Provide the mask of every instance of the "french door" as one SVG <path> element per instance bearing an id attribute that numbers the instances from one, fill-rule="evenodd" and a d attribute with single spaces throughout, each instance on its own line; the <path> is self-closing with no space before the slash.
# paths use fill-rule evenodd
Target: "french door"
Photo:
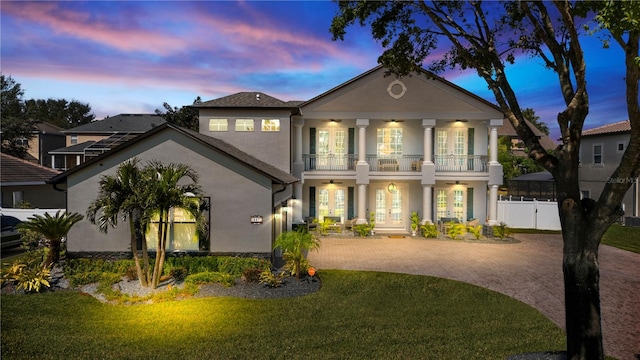
<path id="1" fill-rule="evenodd" d="M 332 128 L 330 129 L 319 129 L 317 136 L 317 169 L 332 170 L 347 170 L 347 162 L 346 155 L 347 129 L 340 129 Z"/>
<path id="2" fill-rule="evenodd" d="M 440 129 L 436 131 L 436 163 L 439 171 L 457 171 L 466 170 L 467 165 L 468 143 L 467 137 L 469 130 L 466 128 L 455 128 L 451 129 Z"/>
<path id="3" fill-rule="evenodd" d="M 344 221 L 345 211 L 345 198 L 346 192 L 344 188 L 338 187 L 335 185 L 331 185 L 318 189 L 318 213 L 320 221 L 327 216 L 334 216 L 341 217 Z"/>
<path id="4" fill-rule="evenodd" d="M 454 188 L 442 189 L 436 189 L 435 199 L 436 201 L 436 220 L 439 221 L 444 218 L 449 219 L 454 218 L 463 223 L 466 219 L 466 192 L 464 188 Z"/>
<path id="5" fill-rule="evenodd" d="M 396 184 L 396 190 L 390 192 L 387 185 L 382 185 L 372 186 L 375 208 L 375 228 L 395 229 L 399 230 L 401 229 L 406 230 L 407 220 L 408 188 L 406 184 Z"/>

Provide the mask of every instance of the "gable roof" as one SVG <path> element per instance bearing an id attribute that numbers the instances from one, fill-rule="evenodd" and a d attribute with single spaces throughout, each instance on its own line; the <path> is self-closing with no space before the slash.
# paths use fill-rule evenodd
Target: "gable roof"
<path id="1" fill-rule="evenodd" d="M 548 150 L 556 148 L 558 144 L 548 136 L 541 131 L 536 127 L 529 121 L 525 119 L 525 121 L 529 127 L 539 139 L 540 144 L 544 149 Z M 519 138 L 515 129 L 509 120 L 505 120 L 502 126 L 498 127 L 498 136 L 507 136 L 513 138 Z"/>
<path id="2" fill-rule="evenodd" d="M 503 113 L 501 109 L 496 105 L 465 89 L 430 72 L 422 68 L 417 72 L 429 78 L 440 82 L 443 84 L 469 96 L 501 113 Z M 383 64 L 375 67 L 321 94 L 299 105 L 300 107 L 304 107 L 312 103 L 349 85 L 371 74 L 384 68 Z"/>
<path id="3" fill-rule="evenodd" d="M 285 184 L 291 184 L 299 180 L 289 173 L 262 161 L 246 153 L 219 139 L 213 138 L 169 123 L 165 123 L 131 140 L 126 142 L 107 152 L 67 171 L 51 178 L 49 182 L 54 184 L 65 182 L 68 176 L 78 171 L 88 167 L 95 163 L 103 160 L 103 159 L 146 139 L 151 137 L 158 133 L 168 129 L 181 133 L 194 140 L 199 142 L 212 149 L 220 152 L 242 163 L 269 178 L 276 183 Z"/>
<path id="4" fill-rule="evenodd" d="M 290 101 L 286 102 L 261 92 L 240 92 L 235 94 L 230 95 L 220 98 L 211 100 L 198 104 L 190 105 L 190 107 L 197 108 L 254 108 L 258 109 L 273 108 L 294 109 L 303 101 Z"/>
<path id="5" fill-rule="evenodd" d="M 36 131 L 37 132 L 41 134 L 58 135 L 65 136 L 61 133 L 64 129 L 58 126 L 51 124 L 47 122 L 40 122 L 35 125 Z"/>
<path id="6" fill-rule="evenodd" d="M 1 152 L 0 173 L 0 182 L 2 186 L 17 185 L 44 185 L 48 179 L 59 174 L 59 171 L 24 160 Z"/>
<path id="7" fill-rule="evenodd" d="M 154 114 L 119 114 L 119 115 L 92 122 L 87 124 L 81 125 L 71 129 L 61 131 L 66 134 L 89 133 L 108 133 L 110 134 L 119 132 L 124 133 L 144 133 L 166 122 L 160 115 Z"/>
<path id="8" fill-rule="evenodd" d="M 605 125 L 591 129 L 583 130 L 582 135 L 583 136 L 601 135 L 606 134 L 619 133 L 630 132 L 631 130 L 630 121 L 628 120 L 618 122 L 614 123 Z"/>

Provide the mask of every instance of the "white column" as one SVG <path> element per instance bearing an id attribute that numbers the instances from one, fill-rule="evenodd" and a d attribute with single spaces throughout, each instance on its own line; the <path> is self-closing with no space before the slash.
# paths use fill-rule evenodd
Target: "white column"
<path id="1" fill-rule="evenodd" d="M 424 157 L 423 161 L 423 165 L 433 164 L 432 157 L 433 159 L 433 141 L 432 130 L 436 124 L 436 119 L 422 119 L 422 125 L 424 129 L 423 151 Z"/>
<path id="2" fill-rule="evenodd" d="M 76 166 L 80 165 L 82 162 L 81 155 L 77 155 L 76 160 Z"/>
<path id="3" fill-rule="evenodd" d="M 422 212 L 423 214 L 422 223 L 432 224 L 432 186 L 428 185 L 423 185 L 423 199 Z"/>
<path id="4" fill-rule="evenodd" d="M 359 224 L 363 224 L 367 223 L 368 217 L 366 207 L 367 185 L 361 183 L 358 187 L 358 213 L 356 223 Z"/>
<path id="5" fill-rule="evenodd" d="M 294 137 L 295 148 L 294 155 L 294 163 L 302 163 L 302 157 L 303 149 L 302 144 L 303 132 L 304 120 L 299 116 L 294 116 L 293 119 L 293 124 L 295 128 Z"/>
<path id="6" fill-rule="evenodd" d="M 366 129 L 369 124 L 369 119 L 356 119 L 356 125 L 358 128 L 359 133 L 358 134 L 358 164 L 366 164 Z"/>
<path id="7" fill-rule="evenodd" d="M 489 129 L 490 133 L 489 142 L 489 153 L 490 151 L 489 165 L 499 164 L 498 159 L 498 127 L 503 126 L 503 119 L 491 119 L 489 122 Z"/>
<path id="8" fill-rule="evenodd" d="M 488 225 L 498 225 L 499 223 L 497 220 L 497 213 L 498 191 L 498 185 L 490 185 L 489 190 L 489 214 Z"/>
<path id="9" fill-rule="evenodd" d="M 303 222 L 302 209 L 302 201 L 303 185 L 300 181 L 294 184 L 294 195 L 295 199 L 292 200 L 292 219 L 294 222 L 301 223 Z"/>
<path id="10" fill-rule="evenodd" d="M 51 168 L 54 169 L 55 169 L 55 155 L 51 155 Z"/>

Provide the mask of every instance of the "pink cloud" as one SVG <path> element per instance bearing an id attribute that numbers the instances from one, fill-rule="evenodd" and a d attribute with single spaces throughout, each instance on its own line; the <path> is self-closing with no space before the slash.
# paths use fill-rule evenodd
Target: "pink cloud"
<path id="1" fill-rule="evenodd" d="M 116 28 L 106 19 L 99 19 L 87 13 L 62 8 L 59 3 L 39 2 L 35 3 L 27 2 L 3 2 L 3 12 L 33 23 L 50 28 L 55 34 L 61 34 L 98 43 L 124 51 L 143 51 L 160 55 L 165 55 L 185 48 L 189 45 L 184 39 L 165 33 L 137 28 Z"/>

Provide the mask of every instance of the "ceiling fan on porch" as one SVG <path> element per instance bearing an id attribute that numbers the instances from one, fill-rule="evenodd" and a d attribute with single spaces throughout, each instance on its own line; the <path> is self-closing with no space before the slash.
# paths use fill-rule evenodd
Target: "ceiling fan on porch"
<path id="1" fill-rule="evenodd" d="M 454 181 L 456 182 L 448 182 L 445 184 L 450 185 L 465 185 L 465 186 L 469 184 L 467 183 L 461 182 L 458 180 Z"/>
<path id="2" fill-rule="evenodd" d="M 458 123 L 465 123 L 469 121 L 466 119 L 455 119 L 453 120 L 448 120 L 447 123 L 457 122 Z"/>
<path id="3" fill-rule="evenodd" d="M 388 120 L 384 120 L 385 122 L 398 123 L 404 122 L 404 120 L 396 119 L 390 119 Z"/>
<path id="4" fill-rule="evenodd" d="M 321 183 L 324 184 L 332 184 L 330 185 L 337 184 L 342 184 L 342 182 L 336 181 L 332 179 L 331 180 L 324 182 Z"/>
<path id="5" fill-rule="evenodd" d="M 340 119 L 324 119 L 320 121 L 325 122 L 339 123 L 343 121 Z"/>

